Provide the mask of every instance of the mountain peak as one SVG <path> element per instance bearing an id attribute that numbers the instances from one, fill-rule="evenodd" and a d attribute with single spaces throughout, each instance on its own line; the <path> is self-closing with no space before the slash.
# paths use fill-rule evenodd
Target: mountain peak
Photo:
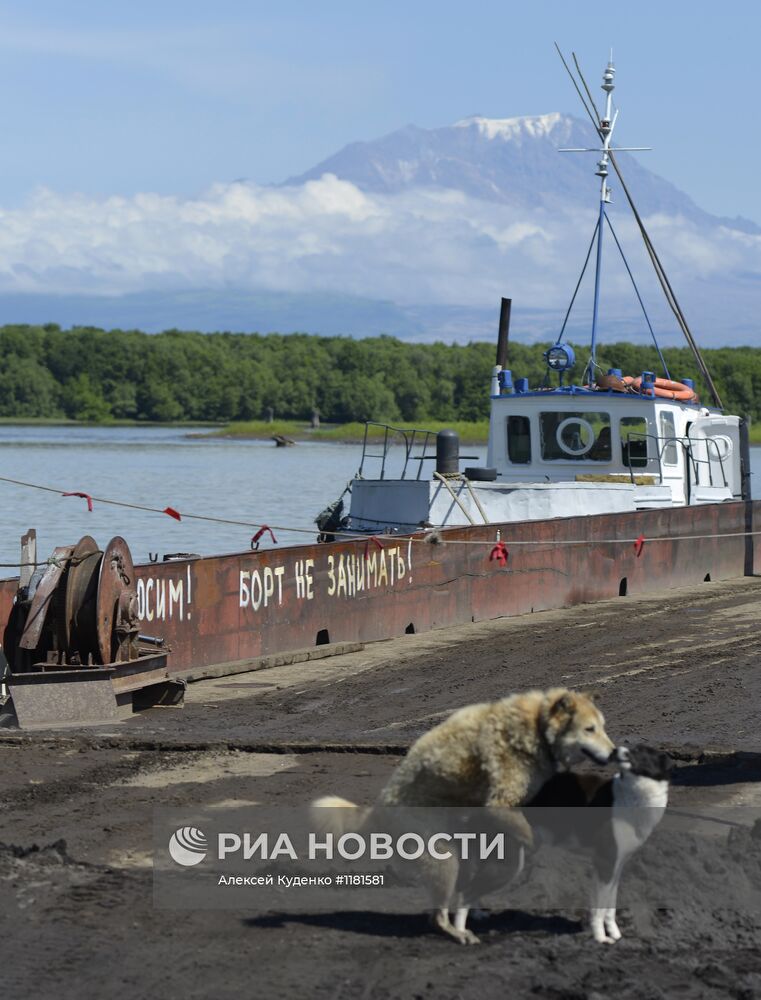
<path id="1" fill-rule="evenodd" d="M 571 127 L 573 123 L 572 118 L 559 112 L 552 112 L 547 114 L 535 116 L 521 116 L 497 119 L 476 115 L 470 116 L 454 123 L 453 128 L 475 128 L 481 136 L 489 140 L 501 139 L 510 141 L 525 136 L 532 138 L 548 137 L 560 124 Z"/>
<path id="2" fill-rule="evenodd" d="M 352 143 L 300 176 L 287 179 L 285 185 L 298 185 L 330 173 L 357 186 L 363 191 L 390 194 L 414 187 L 455 189 L 471 196 L 492 201 L 519 202 L 528 198 L 529 179 L 544 176 L 549 190 L 555 187 L 554 176 L 561 171 L 554 149 L 570 141 L 587 144 L 593 140 L 594 134 L 590 126 L 568 114 L 552 112 L 542 115 L 496 118 L 474 115 L 447 126 L 429 129 L 408 125 L 375 140 Z M 570 176 L 582 174 L 587 182 L 591 174 L 587 165 L 579 163 L 571 167 Z M 567 194 L 568 180 L 560 179 L 560 188 Z"/>

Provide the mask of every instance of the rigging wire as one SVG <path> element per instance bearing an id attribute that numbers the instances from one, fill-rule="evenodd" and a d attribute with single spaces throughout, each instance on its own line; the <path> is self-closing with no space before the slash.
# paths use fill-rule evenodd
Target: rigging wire
<path id="1" fill-rule="evenodd" d="M 570 68 L 559 47 L 557 42 L 554 42 L 555 46 L 559 56 L 570 78 L 587 113 L 594 123 L 595 119 L 587 104 L 584 96 Z"/>
<path id="2" fill-rule="evenodd" d="M 599 217 L 598 217 L 582 270 L 575 288 L 559 334 L 557 343 L 561 343 L 563 338 L 567 323 L 587 268 L 595 241 L 598 235 L 599 225 Z"/>
<path id="3" fill-rule="evenodd" d="M 622 175 L 615 156 L 611 153 L 610 158 L 633 213 L 655 271 L 669 306 L 674 314 L 691 350 L 703 378 L 711 394 L 716 408 L 723 409 L 723 404 L 700 350 L 694 339 L 674 293 L 665 271 L 637 209 Z"/>
<path id="4" fill-rule="evenodd" d="M 670 380 L 671 376 L 659 345 L 645 306 L 633 274 L 630 268 L 622 247 L 607 212 L 604 212 L 604 216 L 630 278 L 636 295 L 640 304 L 646 322 L 651 334 L 655 348 L 657 352 L 665 374 L 666 378 Z"/>
<path id="5" fill-rule="evenodd" d="M 572 57 L 578 73 L 588 97 L 593 110 L 594 110 L 598 124 L 601 120 L 601 116 L 598 110 L 591 92 L 587 84 L 583 75 L 575 52 L 572 52 Z"/>

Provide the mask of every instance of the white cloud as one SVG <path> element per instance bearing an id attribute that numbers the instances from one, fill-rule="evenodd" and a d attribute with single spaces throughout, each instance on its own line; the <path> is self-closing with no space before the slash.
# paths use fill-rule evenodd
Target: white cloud
<path id="1" fill-rule="evenodd" d="M 458 192 L 414 189 L 397 195 L 369 195 L 349 183 L 328 175 L 299 187 L 272 188 L 240 183 L 214 186 L 195 200 L 149 194 L 101 199 L 40 190 L 19 209 L 0 211 L 0 291 L 116 294 L 147 289 L 218 288 L 263 289 L 298 292 L 331 291 L 412 304 L 490 306 L 506 292 L 526 305 L 563 310 L 575 284 L 594 224 L 591 213 L 533 211 L 471 199 Z M 648 223 L 677 289 L 681 282 L 727 277 L 736 271 L 761 276 L 761 238 L 719 227 L 708 232 L 683 219 L 656 216 Z M 612 243 L 606 234 L 610 256 L 606 258 L 607 293 L 615 300 L 631 300 L 628 278 L 616 260 Z M 619 235 L 627 246 L 639 247 L 633 223 L 618 221 Z M 652 278 L 643 279 L 643 288 L 652 289 Z"/>

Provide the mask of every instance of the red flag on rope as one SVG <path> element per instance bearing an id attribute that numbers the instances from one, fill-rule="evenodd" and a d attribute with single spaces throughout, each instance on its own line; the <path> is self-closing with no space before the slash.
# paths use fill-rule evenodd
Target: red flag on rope
<path id="1" fill-rule="evenodd" d="M 383 546 L 379 540 L 375 537 L 371 536 L 366 542 L 364 549 L 364 558 L 367 559 L 368 558 L 370 542 L 373 542 L 377 548 L 382 550 Z"/>
<path id="2" fill-rule="evenodd" d="M 181 521 L 181 515 L 178 511 L 173 508 L 168 506 L 162 512 L 175 519 L 178 521 Z"/>
<path id="3" fill-rule="evenodd" d="M 266 531 L 268 532 L 274 545 L 277 544 L 277 540 L 272 531 L 267 525 L 262 525 L 256 533 L 251 537 L 251 549 L 258 549 L 259 541 Z"/>
<path id="4" fill-rule="evenodd" d="M 490 552 L 489 561 L 497 561 L 503 567 L 507 565 L 509 556 L 509 552 L 504 542 L 499 541 L 495 545 Z"/>
<path id="5" fill-rule="evenodd" d="M 84 492 L 73 491 L 71 492 L 65 492 L 61 495 L 65 497 L 72 496 L 85 499 L 87 502 L 88 511 L 91 512 L 93 511 L 93 501 L 91 495 Z"/>
<path id="6" fill-rule="evenodd" d="M 640 557 L 645 541 L 645 536 L 641 533 L 634 542 L 634 546 L 636 557 Z"/>

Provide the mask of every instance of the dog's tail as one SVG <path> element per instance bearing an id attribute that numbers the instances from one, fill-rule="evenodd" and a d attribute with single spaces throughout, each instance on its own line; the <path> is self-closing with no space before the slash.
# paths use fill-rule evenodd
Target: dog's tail
<path id="1" fill-rule="evenodd" d="M 310 817 L 313 827 L 321 833 L 331 833 L 335 836 L 339 837 L 346 833 L 358 833 L 363 829 L 373 811 L 372 807 L 361 807 L 347 800 L 337 796 L 325 796 L 312 802 L 310 809 Z"/>

